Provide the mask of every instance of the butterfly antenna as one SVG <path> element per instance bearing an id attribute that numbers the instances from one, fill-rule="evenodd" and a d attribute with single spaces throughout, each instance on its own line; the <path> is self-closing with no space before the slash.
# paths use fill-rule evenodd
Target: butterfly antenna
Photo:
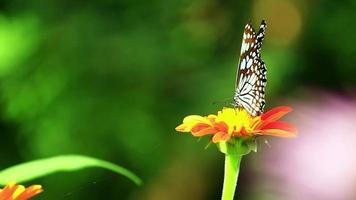
<path id="1" fill-rule="evenodd" d="M 223 106 L 226 106 L 231 105 L 232 101 L 231 103 L 232 99 L 230 98 L 226 98 L 222 100 L 217 100 L 212 102 L 212 105 L 223 104 L 225 105 Z"/>

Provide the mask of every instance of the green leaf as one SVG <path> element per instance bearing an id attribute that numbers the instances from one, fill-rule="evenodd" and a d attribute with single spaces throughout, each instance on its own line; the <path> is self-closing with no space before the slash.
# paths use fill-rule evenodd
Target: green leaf
<path id="1" fill-rule="evenodd" d="M 142 182 L 140 178 L 130 171 L 122 167 L 107 161 L 102 160 L 90 157 L 79 155 L 62 155 L 44 159 L 40 159 L 28 162 L 19 164 L 5 169 L 0 172 L 0 184 L 4 185 L 8 183 L 13 181 L 18 182 L 22 182 L 27 181 L 48 175 L 58 172 L 73 171 L 80 170 L 86 168 L 94 167 L 98 167 L 113 171 L 126 177 L 133 181 L 135 184 L 140 185 Z"/>

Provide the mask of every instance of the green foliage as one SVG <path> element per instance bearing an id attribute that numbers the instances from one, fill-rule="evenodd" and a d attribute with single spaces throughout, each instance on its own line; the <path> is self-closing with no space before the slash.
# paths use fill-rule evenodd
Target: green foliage
<path id="1" fill-rule="evenodd" d="M 97 167 L 109 170 L 122 175 L 128 178 L 138 185 L 140 185 L 142 181 L 134 174 L 128 170 L 124 168 L 113 163 L 98 159 L 86 156 L 78 155 L 62 155 L 59 156 L 43 159 L 34 160 L 29 162 L 19 164 L 5 169 L 0 171 L 0 184 L 4 185 L 10 182 L 14 181 L 18 183 L 28 181 L 45 176 L 55 173 L 60 172 L 64 172 L 75 171 L 87 168 Z"/>
<path id="2" fill-rule="evenodd" d="M 39 40 L 38 29 L 38 22 L 34 16 L 28 15 L 24 16 L 14 19 L 9 19 L 4 16 L 0 15 L 0 77 L 2 77 L 14 70 L 25 61 L 29 57 L 31 53 L 38 44 Z"/>

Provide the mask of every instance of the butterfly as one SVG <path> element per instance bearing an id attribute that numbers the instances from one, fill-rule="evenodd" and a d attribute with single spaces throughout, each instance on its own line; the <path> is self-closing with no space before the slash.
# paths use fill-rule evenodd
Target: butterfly
<path id="1" fill-rule="evenodd" d="M 253 116 L 256 116 L 262 114 L 265 106 L 265 87 L 267 82 L 266 75 L 267 70 L 265 64 L 261 58 L 260 52 L 263 39 L 264 39 L 266 26 L 266 22 L 263 20 L 257 33 L 254 30 L 251 23 L 246 24 L 244 30 L 239 61 L 236 79 L 235 93 L 234 98 L 234 103 L 233 103 L 235 107 L 243 107 L 247 111 Z"/>

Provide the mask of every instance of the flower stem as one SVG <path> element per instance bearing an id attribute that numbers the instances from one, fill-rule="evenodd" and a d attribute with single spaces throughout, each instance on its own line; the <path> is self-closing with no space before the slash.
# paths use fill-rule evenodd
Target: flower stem
<path id="1" fill-rule="evenodd" d="M 240 164 L 242 156 L 243 155 L 233 155 L 225 154 L 225 168 L 224 179 L 222 196 L 221 200 L 233 200 L 237 181 L 239 172 Z"/>

